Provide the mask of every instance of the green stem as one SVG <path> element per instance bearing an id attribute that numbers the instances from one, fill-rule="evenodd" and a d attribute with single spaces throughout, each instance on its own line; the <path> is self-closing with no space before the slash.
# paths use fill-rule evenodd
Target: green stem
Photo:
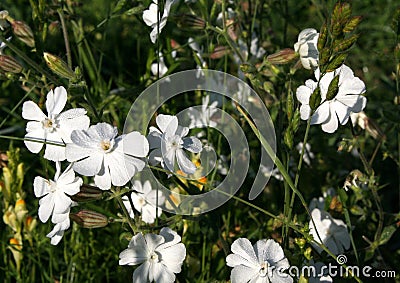
<path id="1" fill-rule="evenodd" d="M 123 203 L 121 196 L 119 193 L 119 189 L 117 186 L 114 190 L 114 188 L 111 188 L 111 192 L 113 193 L 115 198 L 117 199 L 118 203 L 124 214 L 133 233 L 138 233 L 137 229 L 133 220 L 130 216 L 128 211 Z"/>
<path id="2" fill-rule="evenodd" d="M 60 18 L 61 25 L 63 33 L 64 40 L 66 51 L 67 61 L 68 67 L 72 69 L 72 60 L 70 47 L 67 29 L 66 26 L 64 16 L 62 9 L 62 8 L 56 10 Z"/>

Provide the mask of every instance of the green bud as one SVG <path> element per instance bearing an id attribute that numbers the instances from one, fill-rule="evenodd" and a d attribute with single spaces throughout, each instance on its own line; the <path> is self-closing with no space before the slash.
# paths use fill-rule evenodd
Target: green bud
<path id="1" fill-rule="evenodd" d="M 289 91 L 286 102 L 286 111 L 288 119 L 288 121 L 291 121 L 293 117 L 294 105 L 293 91 Z"/>
<path id="2" fill-rule="evenodd" d="M 295 238 L 294 240 L 295 244 L 299 246 L 301 248 L 299 249 L 304 249 L 305 246 L 307 242 L 304 238 Z"/>
<path id="3" fill-rule="evenodd" d="M 76 213 L 70 213 L 69 217 L 76 223 L 84 228 L 99 228 L 107 226 L 109 222 L 107 217 L 104 215 L 94 211 L 83 209 Z"/>
<path id="4" fill-rule="evenodd" d="M 20 40 L 30 47 L 34 47 L 35 46 L 35 42 L 33 33 L 31 29 L 25 22 L 21 21 L 13 20 L 11 23 L 12 29 L 15 36 Z"/>
<path id="5" fill-rule="evenodd" d="M 327 47 L 326 47 L 322 49 L 319 54 L 319 64 L 321 67 L 327 64 L 329 61 L 331 53 L 331 50 Z"/>
<path id="6" fill-rule="evenodd" d="M 299 56 L 293 49 L 287 48 L 267 56 L 266 59 L 272 64 L 286 64 L 292 61 Z"/>
<path id="7" fill-rule="evenodd" d="M 312 110 L 316 110 L 320 104 L 321 102 L 321 93 L 319 85 L 313 92 L 310 97 L 309 105 Z"/>
<path id="8" fill-rule="evenodd" d="M 293 129 L 293 130 L 294 135 L 297 131 L 299 127 L 301 119 L 299 118 L 301 117 L 299 109 L 296 109 L 296 110 L 293 117 L 292 123 L 291 125 Z"/>
<path id="9" fill-rule="evenodd" d="M 240 70 L 245 73 L 256 73 L 257 71 L 256 67 L 250 64 L 246 63 L 245 64 L 241 64 L 240 66 Z"/>
<path id="10" fill-rule="evenodd" d="M 321 52 L 325 46 L 327 41 L 328 31 L 327 25 L 326 22 L 322 25 L 319 35 L 317 45 L 318 51 Z"/>
<path id="11" fill-rule="evenodd" d="M 291 150 L 293 147 L 293 135 L 294 137 L 293 133 L 292 128 L 289 126 L 286 130 L 284 134 L 284 142 L 287 147 Z"/>
<path id="12" fill-rule="evenodd" d="M 343 32 L 345 33 L 349 33 L 355 30 L 356 28 L 362 20 L 362 16 L 355 16 L 351 18 L 347 21 L 347 22 L 343 28 Z"/>
<path id="13" fill-rule="evenodd" d="M 350 48 L 352 47 L 352 46 L 357 40 L 359 36 L 358 34 L 353 34 L 353 35 L 346 39 L 335 41 L 334 44 L 333 51 L 337 53 L 346 51 Z"/>
<path id="14" fill-rule="evenodd" d="M 102 199 L 103 191 L 100 189 L 96 187 L 84 184 L 83 184 L 80 189 L 80 191 L 76 194 L 70 197 L 73 201 L 80 202 L 85 202 L 94 200 L 98 200 Z"/>
<path id="15" fill-rule="evenodd" d="M 66 62 L 65 62 L 60 58 L 56 56 L 46 52 L 44 52 L 44 58 L 48 66 L 54 73 L 63 78 L 65 78 L 70 80 L 74 80 L 75 78 L 75 74 L 72 69 L 68 66 Z"/>
<path id="16" fill-rule="evenodd" d="M 326 69 L 326 72 L 330 72 L 335 70 L 342 65 L 345 61 L 347 57 L 347 53 L 343 53 L 336 56 L 331 60 Z"/>
<path id="17" fill-rule="evenodd" d="M 0 69 L 4 71 L 5 72 L 9 72 L 17 74 L 21 72 L 23 69 L 19 62 L 12 57 L 7 55 L 0 55 Z"/>
<path id="18" fill-rule="evenodd" d="M 327 100 L 331 100 L 336 97 L 337 94 L 339 89 L 339 75 L 338 75 L 334 77 L 329 85 L 326 97 Z"/>

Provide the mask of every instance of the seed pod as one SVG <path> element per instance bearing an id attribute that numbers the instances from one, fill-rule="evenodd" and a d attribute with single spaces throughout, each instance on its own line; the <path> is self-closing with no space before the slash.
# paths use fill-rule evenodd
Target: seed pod
<path id="1" fill-rule="evenodd" d="M 204 30 L 206 26 L 206 24 L 205 20 L 195 15 L 191 14 L 182 14 L 175 17 L 175 18 L 177 21 L 178 26 L 183 29 L 198 30 Z"/>
<path id="2" fill-rule="evenodd" d="M 337 95 L 339 88 L 339 75 L 338 75 L 334 77 L 329 85 L 326 97 L 327 100 L 332 100 Z"/>
<path id="3" fill-rule="evenodd" d="M 60 58 L 59 57 L 46 52 L 44 52 L 44 58 L 48 66 L 54 73 L 63 78 L 69 79 L 70 80 L 75 79 L 75 74 L 72 69 L 68 66 L 66 62 L 65 62 Z"/>
<path id="4" fill-rule="evenodd" d="M 347 57 L 347 53 L 343 53 L 336 56 L 331 60 L 326 69 L 326 72 L 330 72 L 333 71 L 339 67 L 343 64 Z"/>
<path id="5" fill-rule="evenodd" d="M 313 92 L 310 97 L 309 105 L 312 110 L 316 110 L 320 104 L 321 102 L 321 93 L 319 85 Z"/>
<path id="6" fill-rule="evenodd" d="M 321 67 L 327 64 L 329 61 L 331 53 L 331 50 L 328 48 L 326 47 L 322 49 L 319 54 L 319 63 L 320 67 Z"/>
<path id="7" fill-rule="evenodd" d="M 333 50 L 337 53 L 346 51 L 350 48 L 352 47 L 352 46 L 357 40 L 359 36 L 358 34 L 353 34 L 353 35 L 346 39 L 340 40 L 341 41 L 336 41 L 334 44 Z"/>
<path id="8" fill-rule="evenodd" d="M 5 72 L 9 72 L 17 74 L 21 72 L 23 69 L 19 62 L 12 57 L 7 55 L 0 55 L 0 69 L 4 71 Z"/>
<path id="9" fill-rule="evenodd" d="M 325 46 L 327 41 L 328 34 L 328 30 L 326 22 L 322 25 L 322 26 L 319 34 L 317 46 L 319 52 L 321 52 Z"/>
<path id="10" fill-rule="evenodd" d="M 76 213 L 70 213 L 69 217 L 76 223 L 84 228 L 99 228 L 107 226 L 109 222 L 107 217 L 104 215 L 94 211 L 83 209 Z"/>
<path id="11" fill-rule="evenodd" d="M 84 184 L 84 185 L 81 186 L 80 190 L 81 191 L 76 194 L 70 197 L 73 201 L 80 202 L 85 202 L 95 200 L 99 200 L 102 198 L 103 192 L 102 190 L 96 187 Z"/>
<path id="12" fill-rule="evenodd" d="M 362 20 L 362 16 L 353 16 L 353 17 L 349 19 L 343 28 L 343 32 L 345 33 L 349 33 L 355 30 L 355 29 L 359 24 Z"/>
<path id="13" fill-rule="evenodd" d="M 11 23 L 12 29 L 15 36 L 20 40 L 30 47 L 34 47 L 35 46 L 35 42 L 33 33 L 31 29 L 25 22 L 21 21 L 13 20 Z"/>
<path id="14" fill-rule="evenodd" d="M 287 48 L 282 50 L 281 50 L 273 54 L 268 55 L 266 58 L 271 64 L 286 64 L 290 62 L 299 56 L 293 49 Z"/>

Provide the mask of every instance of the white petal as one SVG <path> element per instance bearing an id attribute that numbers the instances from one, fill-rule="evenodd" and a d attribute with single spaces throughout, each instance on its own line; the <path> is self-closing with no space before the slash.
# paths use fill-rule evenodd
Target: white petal
<path id="1" fill-rule="evenodd" d="M 192 137 L 183 138 L 183 147 L 187 150 L 194 153 L 198 153 L 201 152 L 202 148 L 202 144 L 200 140 L 197 138 L 192 136 Z"/>
<path id="2" fill-rule="evenodd" d="M 134 273 L 133 274 L 133 283 L 141 283 L 148 282 L 149 273 L 150 263 L 147 261 L 145 261 L 142 265 L 135 269 Z"/>
<path id="3" fill-rule="evenodd" d="M 367 102 L 367 100 L 364 96 L 358 95 L 347 95 L 344 97 L 340 97 L 338 100 L 342 103 L 346 105 L 350 108 L 350 111 L 357 113 L 362 111 L 365 107 Z"/>
<path id="4" fill-rule="evenodd" d="M 340 124 L 344 125 L 345 124 L 346 124 L 350 115 L 350 108 L 338 101 L 334 101 L 333 103 L 332 101 L 332 107 L 334 110 L 339 120 Z"/>
<path id="5" fill-rule="evenodd" d="M 123 145 L 123 152 L 137 157 L 144 157 L 148 154 L 149 150 L 149 143 L 145 137 L 138 132 L 132 132 L 127 134 L 126 134 L 122 140 L 118 145 L 118 147 L 120 143 L 122 147 Z"/>
<path id="6" fill-rule="evenodd" d="M 24 102 L 23 106 L 22 115 L 23 118 L 28 120 L 41 121 L 45 120 L 47 117 L 43 112 L 38 106 L 37 104 L 36 104 L 32 101 L 26 101 L 28 102 Z"/>
<path id="7" fill-rule="evenodd" d="M 161 149 L 159 148 L 154 150 L 150 153 L 150 154 L 148 158 L 151 165 L 155 165 L 161 162 L 163 159 L 162 160 Z"/>
<path id="8" fill-rule="evenodd" d="M 330 110 L 330 102 L 324 102 L 317 108 L 313 115 L 311 119 L 311 124 L 319 124 L 323 123 L 329 119 L 331 115 Z"/>
<path id="9" fill-rule="evenodd" d="M 332 133 L 336 131 L 338 127 L 338 119 L 335 112 L 331 112 L 331 114 L 329 118 L 321 125 L 323 131 L 327 132 L 328 133 Z"/>
<path id="10" fill-rule="evenodd" d="M 67 100 L 67 93 L 65 88 L 61 86 L 62 87 L 56 87 L 55 89 L 48 92 L 46 100 L 46 108 L 49 115 L 55 115 L 60 114 L 64 107 L 65 107 Z"/>
<path id="11" fill-rule="evenodd" d="M 237 254 L 241 256 L 245 259 L 250 263 L 253 264 L 258 265 L 258 260 L 256 256 L 255 252 L 251 243 L 248 239 L 244 238 L 240 238 L 236 240 L 232 243 L 231 250 L 234 254 Z M 227 261 L 228 266 L 235 266 L 235 262 L 229 262 Z"/>
<path id="12" fill-rule="evenodd" d="M 59 128 L 57 132 L 58 132 L 66 144 L 67 143 L 72 143 L 71 136 L 72 131 L 77 130 L 87 130 L 89 126 L 90 122 L 90 120 L 88 116 L 84 115 L 73 118 L 61 120 L 59 122 Z"/>
<path id="13" fill-rule="evenodd" d="M 267 239 L 269 240 L 260 240 L 256 243 L 255 247 L 256 253 L 258 256 L 259 260 L 262 259 L 267 260 L 270 262 L 278 263 L 285 259 L 285 256 L 283 251 L 280 245 L 273 240 L 271 239 Z M 289 266 L 288 262 L 287 265 L 281 263 L 279 267 L 285 267 L 285 269 L 289 267 Z"/>
<path id="14" fill-rule="evenodd" d="M 154 28 L 153 29 L 150 34 L 150 38 L 152 43 L 154 44 L 156 41 L 158 37 L 158 31 L 156 27 Z"/>
<path id="15" fill-rule="evenodd" d="M 65 147 L 63 142 L 61 138 L 57 132 L 52 132 L 54 133 L 48 133 L 46 141 L 54 143 L 60 144 L 60 146 L 50 144 L 46 144 L 46 147 L 44 157 L 45 158 L 49 160 L 56 161 L 62 161 L 66 159 L 65 152 Z"/>
<path id="16" fill-rule="evenodd" d="M 105 155 L 106 164 L 107 164 L 106 168 L 108 167 L 110 173 L 112 184 L 116 186 L 122 186 L 126 184 L 133 176 L 136 172 L 135 167 L 129 166 L 128 155 L 126 159 L 123 153 L 115 152 L 113 152 Z"/>
<path id="17" fill-rule="evenodd" d="M 164 168 L 170 170 L 168 171 L 174 172 L 175 162 L 175 156 L 176 150 L 172 149 L 171 149 L 163 155 L 162 164 Z"/>
<path id="18" fill-rule="evenodd" d="M 70 162 L 72 162 L 80 160 L 85 158 L 97 152 L 98 151 L 90 148 L 88 148 L 82 147 L 75 144 L 67 144 L 65 148 L 65 152 L 67 160 Z"/>
<path id="19" fill-rule="evenodd" d="M 58 192 L 57 190 L 57 193 L 54 193 L 54 214 L 63 214 L 69 211 L 70 207 L 72 203 L 72 200 L 62 192 Z"/>
<path id="20" fill-rule="evenodd" d="M 44 144 L 45 140 L 45 132 L 43 129 L 39 128 L 38 130 L 30 132 L 25 135 L 25 139 L 37 140 L 38 142 L 31 141 L 25 140 L 24 141 L 25 146 L 33 153 L 39 153 L 42 148 Z"/>
<path id="21" fill-rule="evenodd" d="M 152 26 L 157 23 L 157 14 L 158 6 L 155 4 L 151 4 L 149 7 L 149 9 L 144 11 L 143 14 L 143 19 L 147 26 Z"/>
<path id="22" fill-rule="evenodd" d="M 53 194 L 48 194 L 39 200 L 39 205 L 38 214 L 39 218 L 43 223 L 47 222 L 47 221 L 52 213 L 54 206 Z"/>
<path id="23" fill-rule="evenodd" d="M 300 86 L 299 86 L 296 91 L 296 97 L 300 103 L 305 104 L 309 104 L 309 100 L 311 95 L 313 91 L 313 90 L 308 87 L 304 85 Z"/>
<path id="24" fill-rule="evenodd" d="M 82 175 L 87 176 L 93 176 L 97 174 L 100 170 L 103 164 L 103 154 L 101 153 L 93 153 L 92 155 L 86 158 L 81 160 L 74 163 L 73 167 L 74 171 Z"/>
<path id="25" fill-rule="evenodd" d="M 109 190 L 111 187 L 111 177 L 108 166 L 102 166 L 101 170 L 95 175 L 94 180 L 96 186 L 103 190 Z"/>
<path id="26" fill-rule="evenodd" d="M 180 273 L 181 271 L 181 267 L 186 256 L 186 249 L 184 243 L 180 243 L 159 251 L 161 255 L 163 264 L 168 267 L 168 269 L 175 273 Z"/>
<path id="27" fill-rule="evenodd" d="M 156 128 L 152 126 L 151 126 L 149 130 L 149 133 L 147 137 L 149 144 L 150 149 L 157 148 L 161 148 L 161 137 L 162 133 Z"/>
<path id="28" fill-rule="evenodd" d="M 41 122 L 35 121 L 29 121 L 26 126 L 26 130 L 28 133 L 31 132 L 39 130 L 39 129 L 43 129 L 43 126 Z"/>
<path id="29" fill-rule="evenodd" d="M 196 171 L 197 167 L 192 163 L 183 151 L 182 149 L 177 149 L 176 152 L 176 157 L 178 164 L 179 168 L 186 174 L 192 174 Z"/>
<path id="30" fill-rule="evenodd" d="M 246 266 L 241 265 L 234 267 L 233 270 L 232 269 L 230 278 L 232 283 L 246 283 L 253 279 L 258 278 L 258 270 Z"/>
<path id="31" fill-rule="evenodd" d="M 303 120 L 308 120 L 309 117 L 311 113 L 311 109 L 309 105 L 307 104 L 302 104 L 300 107 L 300 112 L 302 121 Z"/>
<path id="32" fill-rule="evenodd" d="M 93 132 L 93 129 L 91 130 L 92 127 L 87 130 L 88 131 L 80 130 L 73 130 L 71 134 L 70 133 L 70 138 L 73 143 L 84 148 L 96 148 L 101 140 L 100 139 L 100 138 L 97 139 L 92 136 L 90 136 L 90 132 Z"/>
<path id="33" fill-rule="evenodd" d="M 149 275 L 149 279 L 151 283 L 154 279 L 154 282 L 161 283 L 170 283 L 175 282 L 175 277 L 174 273 L 170 271 L 167 267 L 160 263 L 156 263 L 151 265 L 150 264 Z"/>
<path id="34" fill-rule="evenodd" d="M 47 180 L 39 176 L 36 176 L 34 180 L 34 193 L 37 198 L 41 197 L 49 193 L 50 191 L 49 184 L 50 186 L 50 181 Z"/>
<path id="35" fill-rule="evenodd" d="M 164 133 L 168 130 L 168 133 L 175 134 L 176 131 L 178 127 L 178 120 L 176 116 L 169 115 L 159 114 L 156 119 L 156 122 L 161 131 Z"/>

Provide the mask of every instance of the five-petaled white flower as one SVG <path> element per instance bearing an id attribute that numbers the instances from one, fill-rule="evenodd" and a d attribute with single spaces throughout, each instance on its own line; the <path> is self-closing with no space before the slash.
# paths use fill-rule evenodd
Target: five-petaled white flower
<path id="1" fill-rule="evenodd" d="M 183 150 L 184 149 L 194 153 L 198 153 L 203 149 L 200 140 L 195 137 L 185 137 L 188 133 L 190 129 L 178 125 L 178 120 L 176 116 L 159 114 L 156 119 L 156 123 L 160 130 L 154 127 L 150 127 L 150 132 L 148 136 L 150 147 L 150 149 L 154 149 L 149 156 L 150 163 L 155 164 L 161 162 L 162 167 L 167 169 L 173 173 L 175 170 L 175 160 L 176 158 L 180 170 L 186 174 L 191 174 L 196 171 L 196 167 L 186 155 Z"/>
<path id="2" fill-rule="evenodd" d="M 28 101 L 23 104 L 22 116 L 24 119 L 31 120 L 27 124 L 26 128 L 27 132 L 24 142 L 30 152 L 37 153 L 42 149 L 44 142 L 50 142 L 46 147 L 44 158 L 54 161 L 60 161 L 65 160 L 65 149 L 64 144 L 71 143 L 70 135 L 73 130 L 80 130 L 87 129 L 90 123 L 89 119 L 86 115 L 86 110 L 82 108 L 72 109 L 61 112 L 65 106 L 67 101 L 67 93 L 64 87 L 56 87 L 55 89 L 48 92 L 46 100 L 46 107 L 48 115 L 44 114 L 37 104 L 32 101 Z"/>
<path id="3" fill-rule="evenodd" d="M 231 274 L 231 283 L 241 283 L 254 282 L 261 283 L 278 282 L 282 283 L 294 281 L 288 274 L 282 272 L 289 268 L 289 264 L 280 245 L 271 239 L 257 241 L 255 245 L 252 246 L 250 241 L 245 238 L 239 238 L 232 243 L 231 250 L 234 253 L 227 256 L 226 260 L 228 266 L 233 267 Z"/>
<path id="4" fill-rule="evenodd" d="M 318 86 L 318 80 L 321 94 L 321 103 L 312 115 L 311 124 L 322 124 L 322 130 L 328 133 L 333 133 L 338 129 L 338 120 L 341 125 L 345 125 L 349 118 L 351 112 L 357 113 L 363 110 L 366 105 L 367 99 L 362 95 L 366 90 L 364 82 L 357 77 L 355 77 L 353 72 L 347 65 L 343 65 L 332 72 L 327 72 L 320 80 L 320 69 L 315 70 L 315 75 L 317 82 L 310 79 L 305 82 L 305 84 L 297 88 L 296 94 L 297 98 L 302 105 L 300 106 L 301 119 L 306 120 L 308 119 L 311 113 L 311 109 L 309 103 L 311 95 Z M 327 96 L 329 85 L 336 76 L 339 76 L 338 89 L 336 96 L 330 99 Z"/>
<path id="5" fill-rule="evenodd" d="M 309 225 L 310 229 L 310 233 L 313 237 L 315 241 L 326 246 L 333 254 L 337 255 L 343 253 L 346 248 L 347 250 L 350 246 L 350 239 L 346 224 L 342 220 L 338 219 L 334 219 L 329 213 L 318 208 L 312 209 L 311 216 L 315 222 L 316 230 L 313 223 L 310 219 Z M 322 248 L 315 244 L 314 245 L 315 249 L 320 253 L 322 252 Z"/>
<path id="6" fill-rule="evenodd" d="M 60 162 L 56 162 L 56 171 L 54 180 L 47 180 L 39 176 L 35 177 L 34 182 L 34 192 L 36 197 L 40 197 L 38 214 L 40 219 L 43 223 L 47 221 L 53 213 L 52 220 L 53 223 L 59 223 L 60 221 L 58 217 L 63 214 L 68 213 L 72 204 L 72 200 L 68 197 L 78 193 L 83 182 L 81 178 L 77 177 L 76 178 L 71 163 L 61 175 L 61 166 Z"/>
<path id="7" fill-rule="evenodd" d="M 117 136 L 118 132 L 117 128 L 105 123 L 100 123 L 90 126 L 89 130 L 76 130 L 72 132 L 71 139 L 73 143 L 67 144 L 66 151 L 66 157 L 69 162 L 74 162 L 73 167 L 74 171 L 85 176 L 94 176 L 95 185 L 104 190 L 110 189 L 111 185 L 120 186 L 124 185 L 138 172 L 144 169 L 145 162 L 139 158 L 147 156 L 149 148 L 146 138 L 138 132 L 132 132 L 125 135 Z"/>
<path id="8" fill-rule="evenodd" d="M 210 95 L 206 95 L 206 96 L 202 98 L 202 102 L 201 109 L 198 109 L 201 107 L 190 107 L 188 110 L 188 114 L 190 118 L 190 123 L 189 127 L 190 129 L 194 128 L 211 127 L 216 127 L 217 123 L 211 119 L 214 114 L 218 111 L 217 107 L 218 101 L 213 101 L 209 106 L 210 99 Z"/>
<path id="9" fill-rule="evenodd" d="M 166 24 L 167 20 L 170 10 L 171 7 L 174 2 L 174 0 L 166 0 L 163 13 L 162 17 L 158 10 L 158 0 L 153 0 L 153 2 L 149 7 L 149 9 L 144 11 L 143 14 L 143 19 L 145 23 L 153 29 L 150 34 L 150 38 L 152 43 L 155 43 L 159 34 Z M 159 22 L 160 20 L 159 25 L 158 24 L 158 20 Z"/>
<path id="10" fill-rule="evenodd" d="M 316 69 L 318 66 L 319 51 L 318 53 L 317 45 L 319 34 L 315 29 L 311 28 L 307 28 L 300 32 L 298 37 L 298 41 L 294 45 L 294 50 L 299 53 L 301 62 L 305 69 Z"/>
<path id="11" fill-rule="evenodd" d="M 186 255 L 186 249 L 184 244 L 180 243 L 181 238 L 177 233 L 166 227 L 165 227 L 160 230 L 160 235 L 152 234 L 145 234 L 139 233 L 132 237 L 127 249 L 121 252 L 119 256 L 119 265 L 133 265 L 142 264 L 133 272 L 133 283 L 157 282 L 166 283 L 171 283 L 175 281 L 175 274 L 181 272 L 181 267 Z"/>
<path id="12" fill-rule="evenodd" d="M 148 180 L 143 183 L 143 186 L 140 181 L 136 180 L 132 187 L 133 191 L 130 196 L 135 209 L 141 213 L 142 220 L 146 223 L 150 224 L 154 223 L 155 218 L 161 215 L 162 211 L 160 207 L 164 204 L 165 198 L 161 191 L 153 190 L 149 181 Z M 134 217 L 134 213 L 127 195 L 122 198 L 123 202 L 129 213 L 132 218 Z"/>

